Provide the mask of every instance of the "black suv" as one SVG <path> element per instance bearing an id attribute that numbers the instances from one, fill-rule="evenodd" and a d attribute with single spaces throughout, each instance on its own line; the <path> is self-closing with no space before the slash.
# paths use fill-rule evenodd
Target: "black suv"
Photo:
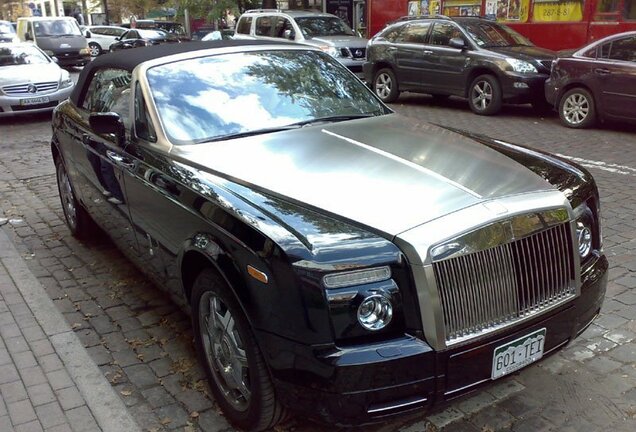
<path id="1" fill-rule="evenodd" d="M 371 84 L 373 91 L 385 102 L 391 102 L 397 99 L 401 91 L 428 93 L 435 97 L 444 98 L 453 95 L 467 98 L 471 109 L 477 114 L 490 115 L 498 112 L 503 103 L 531 103 L 538 108 L 546 109 L 543 86 L 550 73 L 551 62 L 557 55 L 552 51 L 534 46 L 530 41 L 505 25 L 478 17 L 449 18 L 444 16 L 429 17 L 406 17 L 390 24 L 370 40 L 367 49 L 367 62 L 363 68 L 366 81 Z"/>

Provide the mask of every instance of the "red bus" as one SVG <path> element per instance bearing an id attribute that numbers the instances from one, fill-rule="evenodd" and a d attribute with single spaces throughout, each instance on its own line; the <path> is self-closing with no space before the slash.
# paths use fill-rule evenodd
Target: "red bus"
<path id="1" fill-rule="evenodd" d="M 608 35 L 630 30 L 636 30 L 636 0 L 367 0 L 369 37 L 373 35 L 383 28 L 386 23 L 405 15 L 425 15 L 441 14 L 449 16 L 484 16 L 506 24 L 528 38 L 539 46 L 555 50 L 578 48 L 592 41 Z"/>

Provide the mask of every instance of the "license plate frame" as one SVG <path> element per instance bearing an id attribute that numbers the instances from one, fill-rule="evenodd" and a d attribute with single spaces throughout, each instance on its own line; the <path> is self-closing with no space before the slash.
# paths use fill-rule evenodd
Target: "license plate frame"
<path id="1" fill-rule="evenodd" d="M 491 379 L 494 380 L 505 376 L 541 359 L 543 357 L 545 340 L 547 331 L 546 328 L 541 328 L 512 341 L 494 348 L 493 353 L 493 359 L 491 373 Z"/>
<path id="2" fill-rule="evenodd" d="M 47 96 L 39 96 L 41 97 L 28 98 L 24 98 L 19 101 L 20 106 L 29 106 L 34 105 L 45 104 L 50 102 L 50 98 Z"/>

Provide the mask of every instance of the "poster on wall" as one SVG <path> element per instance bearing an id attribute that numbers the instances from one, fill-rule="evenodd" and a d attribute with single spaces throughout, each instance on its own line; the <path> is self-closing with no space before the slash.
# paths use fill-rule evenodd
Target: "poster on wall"
<path id="1" fill-rule="evenodd" d="M 489 19 L 496 19 L 497 5 L 497 0 L 486 0 L 485 9 L 485 17 Z"/>

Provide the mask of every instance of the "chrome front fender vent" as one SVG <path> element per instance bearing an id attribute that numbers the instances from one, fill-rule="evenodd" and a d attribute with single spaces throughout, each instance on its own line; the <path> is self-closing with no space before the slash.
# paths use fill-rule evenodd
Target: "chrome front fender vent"
<path id="1" fill-rule="evenodd" d="M 438 258 L 433 260 L 433 270 L 441 304 L 447 346 L 466 341 L 525 320 L 563 303 L 577 295 L 577 276 L 570 223 L 562 219 L 567 219 L 567 211 L 547 219 L 545 214 L 534 214 L 490 225 L 434 248 L 432 252 L 439 251 Z M 494 233 L 496 237 L 495 245 L 491 246 Z"/>

